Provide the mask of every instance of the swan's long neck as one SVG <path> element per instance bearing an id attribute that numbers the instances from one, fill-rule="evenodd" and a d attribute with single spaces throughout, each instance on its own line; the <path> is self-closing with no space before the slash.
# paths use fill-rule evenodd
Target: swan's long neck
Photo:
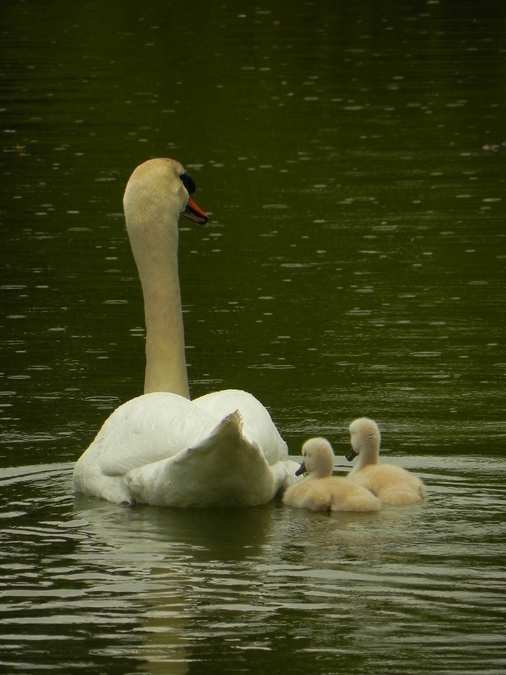
<path id="1" fill-rule="evenodd" d="M 125 209 L 127 227 L 143 290 L 145 313 L 146 335 L 146 364 L 144 393 L 163 391 L 175 393 L 190 399 L 186 366 L 184 334 L 178 267 L 178 210 L 165 203 L 150 202 Z"/>

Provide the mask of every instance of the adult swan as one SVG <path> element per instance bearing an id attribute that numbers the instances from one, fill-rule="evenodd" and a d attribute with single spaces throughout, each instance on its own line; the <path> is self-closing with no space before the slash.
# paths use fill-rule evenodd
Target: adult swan
<path id="1" fill-rule="evenodd" d="M 208 218 L 191 197 L 196 185 L 178 162 L 167 158 L 149 160 L 136 168 L 129 180 L 124 194 L 124 208 L 127 230 L 143 288 L 146 329 L 146 366 L 144 394 L 118 407 L 106 421 L 94 440 L 75 465 L 74 484 L 77 491 L 118 503 L 142 503 L 171 506 L 245 506 L 266 503 L 293 481 L 298 464 L 288 459 L 288 448 L 275 427 L 267 410 L 250 394 L 237 390 L 214 392 L 190 402 L 185 356 L 184 335 L 178 269 L 178 219 L 181 214 L 199 223 L 206 223 Z"/>

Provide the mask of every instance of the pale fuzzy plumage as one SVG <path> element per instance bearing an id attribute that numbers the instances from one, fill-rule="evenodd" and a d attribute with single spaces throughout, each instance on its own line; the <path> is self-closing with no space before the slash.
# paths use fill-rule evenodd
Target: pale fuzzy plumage
<path id="1" fill-rule="evenodd" d="M 127 228 L 143 289 L 146 325 L 146 361 L 145 394 L 129 401 L 113 412 L 74 468 L 74 484 L 77 491 L 114 502 L 141 503 L 175 506 L 245 506 L 265 503 L 293 481 L 297 463 L 288 460 L 288 448 L 278 432 L 267 410 L 251 394 L 238 390 L 217 391 L 190 402 L 185 359 L 184 335 L 177 259 L 179 214 L 189 207 L 191 200 L 180 178 L 184 170 L 179 163 L 169 159 L 156 159 L 144 163 L 133 172 L 125 191 L 124 204 Z"/>
<path id="2" fill-rule="evenodd" d="M 304 443 L 302 450 L 304 459 L 299 472 L 307 471 L 307 475 L 304 479 L 288 488 L 283 495 L 283 502 L 289 506 L 317 511 L 356 511 L 367 512 L 378 511 L 381 507 L 380 501 L 368 491 L 342 478 L 332 475 L 334 460 L 334 453 L 331 445 L 325 438 L 312 438 Z"/>
<path id="3" fill-rule="evenodd" d="M 352 451 L 348 456 L 351 460 L 354 456 L 358 455 L 357 463 L 348 475 L 348 480 L 369 490 L 380 499 L 383 504 L 394 506 L 400 506 L 418 503 L 425 497 L 425 488 L 421 480 L 406 470 L 395 465 L 384 463 L 379 463 L 381 436 L 378 426 L 373 420 L 366 418 L 359 418 L 352 422 L 349 428 L 350 432 Z"/>

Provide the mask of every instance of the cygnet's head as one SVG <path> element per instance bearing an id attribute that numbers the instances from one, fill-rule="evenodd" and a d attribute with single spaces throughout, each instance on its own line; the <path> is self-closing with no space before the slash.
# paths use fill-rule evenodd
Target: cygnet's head
<path id="1" fill-rule="evenodd" d="M 321 478 L 331 476 L 333 469 L 335 456 L 331 444 L 325 438 L 319 437 L 309 439 L 303 444 L 302 449 L 303 461 L 300 467 L 296 472 L 296 476 L 307 472 L 315 477 Z"/>
<path id="2" fill-rule="evenodd" d="M 346 456 L 347 461 L 351 461 L 362 452 L 370 454 L 378 454 L 381 440 L 381 435 L 378 425 L 373 420 L 363 417 L 355 420 L 350 424 L 349 428 L 351 444 L 352 448 Z"/>

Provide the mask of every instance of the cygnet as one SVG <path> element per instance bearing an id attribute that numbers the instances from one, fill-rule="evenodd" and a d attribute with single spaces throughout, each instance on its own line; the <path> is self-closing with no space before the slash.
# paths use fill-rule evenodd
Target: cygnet
<path id="1" fill-rule="evenodd" d="M 357 463 L 348 475 L 348 480 L 354 484 L 366 488 L 379 498 L 382 504 L 393 506 L 402 506 L 418 503 L 424 498 L 425 488 L 421 480 L 406 470 L 395 465 L 379 463 L 379 456 L 381 436 L 378 426 L 373 420 L 364 417 L 354 420 L 349 427 L 352 448 L 346 456 L 347 461 L 351 461 L 358 456 Z"/>
<path id="2" fill-rule="evenodd" d="M 356 511 L 367 512 L 378 511 L 381 507 L 381 503 L 371 492 L 343 478 L 332 476 L 334 461 L 334 454 L 331 444 L 324 438 L 312 438 L 305 442 L 302 448 L 303 461 L 295 475 L 308 474 L 303 480 L 290 486 L 284 493 L 283 501 L 286 505 L 297 508 L 303 508 L 315 511 Z"/>

